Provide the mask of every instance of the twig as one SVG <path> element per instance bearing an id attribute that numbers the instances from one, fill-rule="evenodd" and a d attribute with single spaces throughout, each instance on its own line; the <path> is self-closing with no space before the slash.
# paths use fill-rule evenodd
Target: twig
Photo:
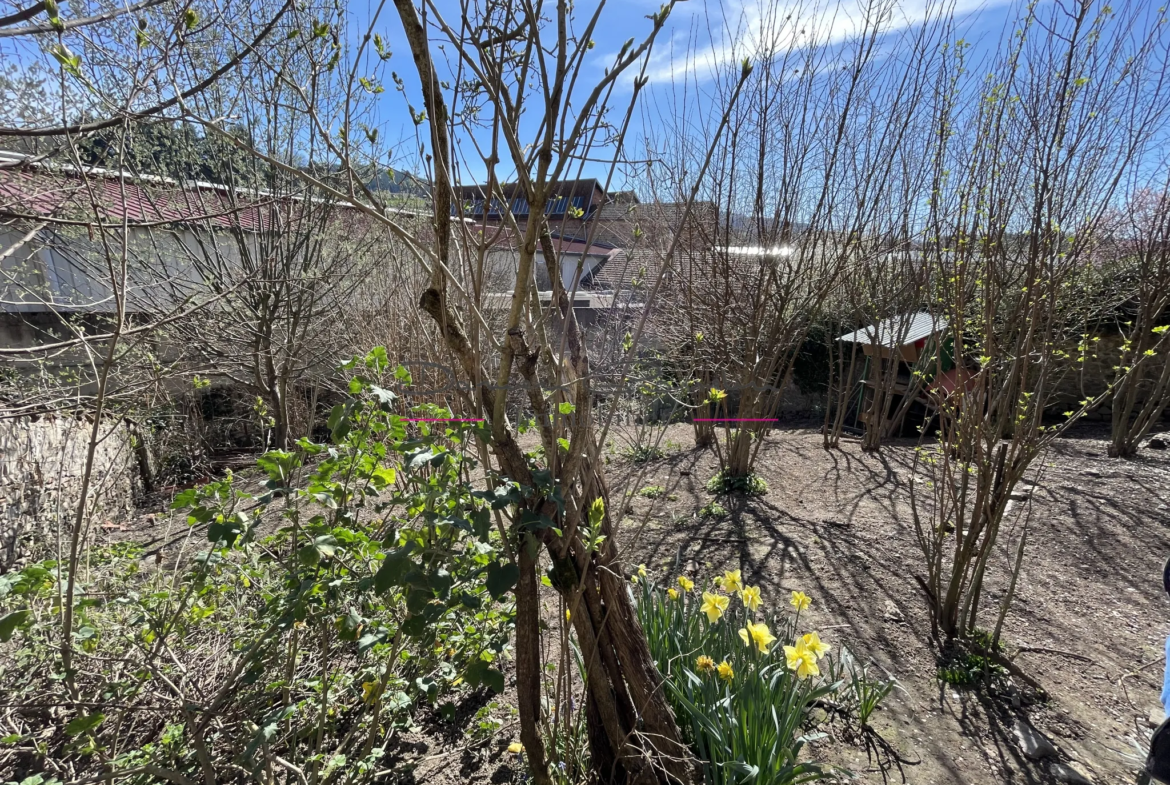
<path id="1" fill-rule="evenodd" d="M 1117 686 L 1121 687 L 1126 700 L 1135 711 L 1140 711 L 1130 698 L 1127 689 L 1124 684 L 1125 680 L 1140 673 L 1149 667 L 1164 660 L 1164 655 L 1159 656 L 1144 663 L 1136 669 L 1121 676 L 1117 682 Z"/>
<path id="2" fill-rule="evenodd" d="M 1045 653 L 1065 656 L 1094 664 L 1100 665 L 1101 664 L 1089 657 L 1079 654 L 1059 649 L 1045 647 L 1019 646 L 1017 654 L 1029 652 L 1036 653 Z"/>

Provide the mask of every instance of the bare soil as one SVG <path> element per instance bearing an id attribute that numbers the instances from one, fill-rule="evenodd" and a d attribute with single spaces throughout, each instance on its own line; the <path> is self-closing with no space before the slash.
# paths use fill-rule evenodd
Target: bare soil
<path id="1" fill-rule="evenodd" d="M 915 441 L 895 442 L 876 454 L 864 454 L 856 440 L 844 439 L 839 450 L 824 450 L 819 429 L 795 427 L 768 432 L 756 468 L 770 488 L 762 497 L 713 497 L 704 486 L 719 467 L 713 451 L 695 449 L 691 425 L 672 425 L 664 429 L 623 428 L 612 431 L 606 444 L 612 504 L 623 505 L 619 542 L 627 569 L 644 562 L 655 576 L 671 580 L 680 568 L 694 577 L 737 568 L 772 601 L 785 602 L 790 590 L 803 590 L 814 599 L 803 618 L 836 648 L 842 646 L 897 679 L 899 686 L 872 721 L 889 748 L 868 751 L 835 722 L 823 725 L 827 737 L 811 746 L 814 757 L 853 771 L 860 782 L 969 783 L 1054 783 L 1054 766 L 1073 764 L 1094 783 L 1134 783 L 1154 721 L 1159 720 L 1164 640 L 1170 629 L 1170 606 L 1161 584 L 1162 564 L 1170 553 L 1170 451 L 1146 450 L 1134 461 L 1107 459 L 1105 434 L 1089 429 L 1059 441 L 1029 479 L 1027 495 L 1014 502 L 990 581 L 988 606 L 1000 599 L 1024 515 L 1031 513 L 1027 554 L 1003 635 L 1009 657 L 1048 694 L 1039 701 L 1017 677 L 1018 693 L 997 689 L 957 689 L 938 681 L 938 651 L 916 576 L 922 572 L 906 482 L 912 471 Z M 514 675 L 509 672 L 507 693 L 496 697 L 505 726 L 492 739 L 473 743 L 462 729 L 489 698 L 481 692 L 466 698 L 454 723 L 425 715 L 395 750 L 390 781 L 427 783 L 514 782 L 524 779 L 519 759 L 504 749 L 516 736 Z M 159 516 L 147 516 L 110 538 L 143 540 L 174 555 L 176 530 Z M 1023 756 L 1014 728 L 1023 718 L 1052 741 L 1058 756 L 1036 761 Z M 633 438 L 650 435 L 666 453 L 658 460 L 635 464 L 626 456 Z M 701 517 L 699 511 L 714 500 L 728 511 L 723 518 Z M 664 486 L 666 495 L 650 500 L 637 492 L 648 486 Z"/>
<path id="2" fill-rule="evenodd" d="M 839 450 L 824 450 L 819 429 L 788 429 L 767 434 L 756 469 L 770 487 L 762 498 L 719 498 L 729 513 L 724 519 L 700 518 L 697 511 L 713 499 L 704 484 L 719 468 L 713 452 L 695 450 L 690 425 L 668 427 L 660 443 L 672 446 L 664 459 L 637 466 L 615 459 L 612 492 L 628 496 L 627 518 L 619 535 L 627 564 L 643 562 L 658 573 L 673 570 L 676 560 L 692 575 L 742 568 L 745 579 L 781 602 L 796 588 L 814 598 L 808 624 L 836 646 L 846 645 L 861 661 L 870 658 L 900 682 L 874 724 L 903 761 L 900 769 L 890 756 L 872 755 L 833 736 L 817 745 L 816 755 L 852 770 L 864 782 L 902 779 L 912 783 L 1029 783 L 1054 781 L 1052 766 L 1072 764 L 1096 783 L 1133 783 L 1144 755 L 1152 721 L 1159 719 L 1164 642 L 1170 621 L 1160 573 L 1170 550 L 1170 452 L 1146 450 L 1133 462 L 1108 459 L 1104 434 L 1090 430 L 1059 441 L 1029 479 L 1030 492 L 1008 510 L 1014 521 L 1002 536 L 990 592 L 996 603 L 1002 596 L 1022 521 L 1031 506 L 1027 555 L 1002 635 L 1015 664 L 1047 691 L 1048 700 L 1031 702 L 1025 688 L 1015 699 L 1001 691 L 955 689 L 939 681 L 937 652 L 923 595 L 913 576 L 923 574 L 906 483 L 911 473 L 916 442 L 907 440 L 866 455 L 855 440 L 843 440 Z M 1018 719 L 1026 719 L 1055 745 L 1059 757 L 1034 762 L 1023 756 L 1014 729 Z M 665 486 L 667 498 L 649 501 L 636 493 L 651 484 Z M 621 455 L 623 434 L 616 434 L 612 450 Z"/>

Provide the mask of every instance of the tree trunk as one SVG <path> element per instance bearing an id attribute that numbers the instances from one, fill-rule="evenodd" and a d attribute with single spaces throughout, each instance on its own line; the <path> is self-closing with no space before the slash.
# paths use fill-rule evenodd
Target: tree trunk
<path id="1" fill-rule="evenodd" d="M 710 373 L 700 372 L 701 384 L 697 386 L 693 394 L 693 400 L 697 405 L 693 419 L 696 448 L 709 448 L 715 443 L 716 437 L 714 423 L 708 421 L 714 416 L 712 407 L 709 402 L 710 392 Z"/>
<path id="2" fill-rule="evenodd" d="M 728 477 L 747 477 L 752 471 L 752 430 L 742 427 L 736 429 L 729 446 L 726 473 Z"/>
<path id="3" fill-rule="evenodd" d="M 694 780 L 694 765 L 662 690 L 662 678 L 655 665 L 636 613 L 614 543 L 608 510 L 602 524 L 603 544 L 598 551 L 590 551 L 577 533 L 581 513 L 594 499 L 607 497 L 602 472 L 586 451 L 576 469 L 558 478 L 568 501 L 578 492 L 578 507 L 567 505 L 562 520 L 557 504 L 536 491 L 522 506 L 553 518 L 563 535 L 544 527 L 538 534 L 553 564 L 554 586 L 566 600 L 567 607 L 580 609 L 570 617 L 585 661 L 590 699 L 586 706 L 589 740 L 596 760 L 594 771 L 611 783 L 688 783 Z M 542 783 L 547 773 L 537 729 L 540 721 L 539 634 L 539 603 L 535 601 L 536 563 L 523 542 L 536 533 L 520 535 L 520 581 L 517 588 L 517 650 L 519 707 L 522 735 L 536 779 Z M 419 305 L 436 321 L 446 345 L 471 380 L 487 379 L 455 313 L 446 308 L 437 289 L 425 291 Z M 493 437 L 488 446 L 496 456 L 502 474 L 528 487 L 535 487 L 528 459 L 508 428 L 491 422 Z M 496 391 L 487 381 L 478 390 L 486 414 L 493 413 Z M 519 331 L 512 338 L 522 374 L 527 354 Z M 595 439 L 590 424 L 576 438 Z"/>

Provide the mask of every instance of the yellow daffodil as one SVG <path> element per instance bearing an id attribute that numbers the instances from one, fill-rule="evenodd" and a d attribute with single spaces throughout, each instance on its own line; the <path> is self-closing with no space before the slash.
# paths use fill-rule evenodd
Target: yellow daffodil
<path id="1" fill-rule="evenodd" d="M 693 581 L 684 576 L 679 576 L 677 580 L 679 585 L 683 591 L 688 592 L 692 591 L 694 587 Z"/>
<path id="2" fill-rule="evenodd" d="M 566 608 L 565 613 L 565 617 L 566 621 L 570 621 L 571 619 L 571 613 L 570 609 Z"/>
<path id="3" fill-rule="evenodd" d="M 645 564 L 640 564 L 637 569 L 637 573 L 639 577 L 643 578 L 647 578 L 647 570 Z"/>
<path id="4" fill-rule="evenodd" d="M 811 603 L 811 599 L 804 593 L 799 591 L 793 591 L 791 597 L 790 603 L 799 611 L 803 611 L 809 607 Z"/>
<path id="5" fill-rule="evenodd" d="M 818 660 L 830 651 L 831 647 L 820 640 L 818 633 L 814 631 L 801 637 L 806 649 L 810 651 Z"/>
<path id="6" fill-rule="evenodd" d="M 670 588 L 666 590 L 668 595 L 672 600 L 679 600 L 680 594 L 675 588 Z"/>
<path id="7" fill-rule="evenodd" d="M 761 605 L 761 594 L 758 587 L 744 587 L 740 593 L 740 597 L 744 606 L 753 612 L 757 611 Z"/>
<path id="8" fill-rule="evenodd" d="M 745 628 L 739 630 L 739 635 L 745 645 L 750 645 L 754 642 L 761 653 L 766 653 L 770 644 L 777 639 L 773 636 L 766 624 L 762 623 L 754 624 L 749 622 Z"/>
<path id="9" fill-rule="evenodd" d="M 719 677 L 725 681 L 730 682 L 734 677 L 734 671 L 731 665 L 725 661 L 723 661 L 718 665 L 717 669 Z"/>
<path id="10" fill-rule="evenodd" d="M 725 572 L 721 579 L 717 581 L 721 584 L 723 590 L 729 593 L 739 591 L 741 587 L 741 571 L 739 570 Z"/>
<path id="11" fill-rule="evenodd" d="M 706 614 L 710 623 L 717 622 L 729 606 L 729 598 L 722 595 L 703 592 L 703 603 L 700 610 Z"/>
<path id="12" fill-rule="evenodd" d="M 507 748 L 509 753 L 518 754 L 523 751 L 523 745 L 519 742 L 512 742 Z"/>
<path id="13" fill-rule="evenodd" d="M 819 669 L 816 662 L 816 655 L 806 647 L 803 639 L 799 639 L 794 646 L 783 646 L 786 657 L 788 668 L 796 672 L 798 679 L 803 680 L 811 676 L 819 676 Z"/>
<path id="14" fill-rule="evenodd" d="M 700 655 L 696 661 L 696 668 L 701 673 L 708 673 L 715 670 L 716 666 L 713 659 L 706 655 Z"/>
<path id="15" fill-rule="evenodd" d="M 637 575 L 633 575 L 630 579 L 631 583 L 636 585 L 637 583 L 638 585 L 639 580 Z"/>

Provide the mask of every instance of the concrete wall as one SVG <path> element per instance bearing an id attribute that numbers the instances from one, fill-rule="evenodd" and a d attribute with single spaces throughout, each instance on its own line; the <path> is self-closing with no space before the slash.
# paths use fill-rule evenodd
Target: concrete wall
<path id="1" fill-rule="evenodd" d="M 91 421 L 64 416 L 0 420 L 0 574 L 28 558 L 41 558 L 55 542 L 58 529 L 67 533 L 76 514 L 87 451 Z M 90 493 L 90 534 L 108 520 L 119 518 L 132 507 L 138 477 L 129 435 L 121 422 L 112 421 L 103 427 L 103 438 L 96 450 Z"/>

